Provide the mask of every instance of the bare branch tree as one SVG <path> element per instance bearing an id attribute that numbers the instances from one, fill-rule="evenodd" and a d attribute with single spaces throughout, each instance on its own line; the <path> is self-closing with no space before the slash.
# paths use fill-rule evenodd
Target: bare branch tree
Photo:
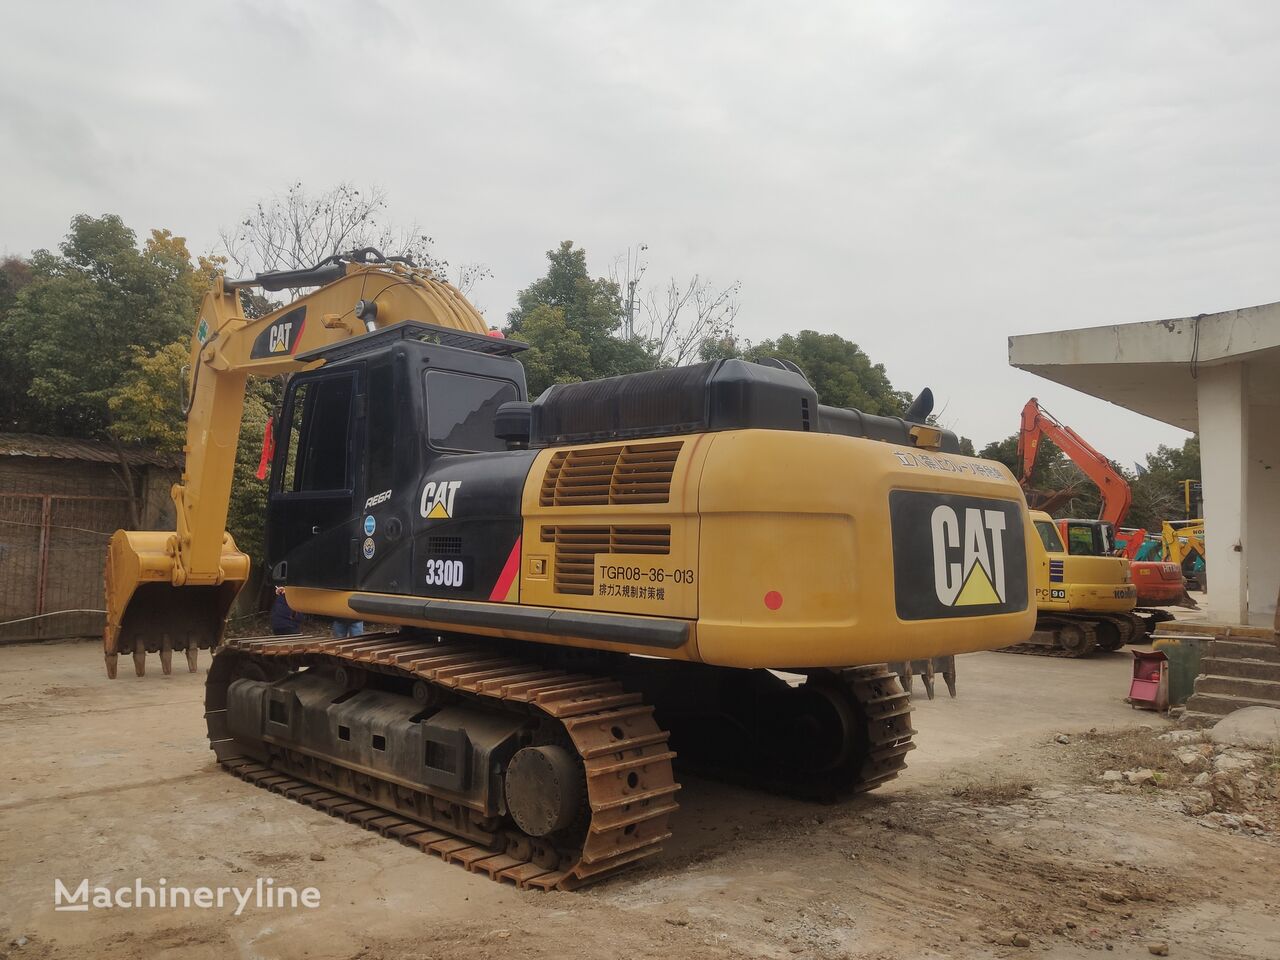
<path id="1" fill-rule="evenodd" d="M 741 284 L 738 280 L 723 288 L 716 287 L 708 280 L 696 274 L 684 284 L 673 278 L 662 293 L 651 290 L 642 303 L 647 325 L 644 335 L 650 346 L 650 350 L 659 365 L 682 365 L 698 357 L 700 348 L 705 341 L 731 339 L 740 305 L 738 299 Z"/>
<path id="2" fill-rule="evenodd" d="M 220 230 L 222 252 L 241 274 L 308 268 L 335 254 L 372 246 L 388 256 L 404 256 L 443 279 L 450 277 L 450 264 L 433 252 L 433 239 L 416 224 L 395 227 L 387 219 L 388 201 L 384 189 L 377 187 L 362 190 L 350 183 L 341 183 L 326 192 L 313 196 L 297 181 L 285 193 L 257 203 L 252 212 L 240 220 L 233 229 Z M 466 295 L 481 281 L 493 275 L 483 263 L 467 263 L 457 268 L 457 285 Z"/>
<path id="3" fill-rule="evenodd" d="M 621 299 L 620 312 L 622 319 L 621 335 L 623 339 L 631 339 L 635 337 L 635 315 L 638 304 L 637 295 L 638 286 L 648 267 L 646 255 L 648 248 L 647 244 L 640 243 L 633 248 L 629 248 L 624 255 L 617 256 L 610 268 L 609 279 L 618 288 Z"/>
<path id="4" fill-rule="evenodd" d="M 492 278 L 493 274 L 491 269 L 483 263 L 474 262 L 459 265 L 455 271 L 454 280 L 454 286 L 465 295 L 469 296 L 478 283 Z"/>

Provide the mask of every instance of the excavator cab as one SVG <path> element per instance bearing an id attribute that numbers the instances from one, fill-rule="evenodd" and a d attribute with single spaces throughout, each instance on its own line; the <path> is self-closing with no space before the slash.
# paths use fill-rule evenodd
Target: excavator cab
<path id="1" fill-rule="evenodd" d="M 1067 551 L 1071 556 L 1090 556 L 1101 557 L 1112 556 L 1116 554 L 1114 527 L 1106 521 L 1073 519 L 1060 519 L 1056 521 Z"/>
<path id="2" fill-rule="evenodd" d="M 348 343 L 303 356 L 324 365 L 292 377 L 285 395 L 275 449 L 267 512 L 267 556 L 271 579 L 288 587 L 397 593 L 413 592 L 412 585 L 440 580 L 459 599 L 489 599 L 481 587 L 493 581 L 508 554 L 479 548 L 484 543 L 513 543 L 520 533 L 520 481 L 528 470 L 534 453 L 511 455 L 508 438 L 498 436 L 499 413 L 521 405 L 526 396 L 524 371 L 513 355 L 525 345 L 504 339 L 463 334 L 408 320 Z M 421 535 L 430 520 L 431 535 Z"/>

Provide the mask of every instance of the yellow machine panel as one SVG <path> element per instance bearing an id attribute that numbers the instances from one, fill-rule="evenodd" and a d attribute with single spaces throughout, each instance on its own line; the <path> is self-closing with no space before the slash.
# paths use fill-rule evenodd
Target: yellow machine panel
<path id="1" fill-rule="evenodd" d="M 714 434 L 702 473 L 699 506 L 701 525 L 698 653 L 705 662 L 744 667 L 846 664 L 901 660 L 983 649 L 1026 638 L 1034 628 L 1035 608 L 1028 598 L 1030 527 L 1019 487 L 1001 465 L 957 455 L 931 454 L 870 439 L 758 430 Z M 965 605 L 964 584 L 982 576 L 996 593 L 985 603 Z M 916 517 L 909 499 L 919 494 L 927 512 Z"/>
<path id="2" fill-rule="evenodd" d="M 1034 538 L 1036 558 L 1036 604 L 1041 610 L 1059 612 L 1092 612 L 1125 613 L 1133 610 L 1137 603 L 1137 590 L 1133 584 L 1129 560 L 1122 557 L 1071 556 L 1064 549 L 1059 532 L 1051 517 L 1042 511 L 1031 511 L 1031 517 L 1038 536 Z"/>
<path id="3" fill-rule="evenodd" d="M 520 602 L 533 605 L 693 619 L 698 617 L 698 481 L 711 437 L 695 435 L 673 441 L 646 441 L 546 449 L 538 455 L 530 471 L 523 498 L 524 531 Z"/>
<path id="4" fill-rule="evenodd" d="M 525 485 L 521 604 L 694 619 L 696 657 L 704 662 L 733 667 L 844 666 L 991 648 L 995 638 L 1023 639 L 1034 629 L 1035 605 L 1027 600 L 1031 558 L 1021 545 L 1033 537 L 1021 506 L 1021 492 L 1005 470 L 988 462 L 953 455 L 929 454 L 862 438 L 765 430 L 744 430 L 691 436 L 675 442 L 594 445 L 542 451 Z M 894 491 L 998 501 L 1009 508 L 1019 528 L 994 541 L 990 530 L 960 531 L 964 509 L 921 566 L 928 574 L 924 589 L 938 599 L 936 568 L 942 571 L 945 600 L 935 616 L 900 618 L 898 595 L 921 589 L 919 583 L 896 583 L 890 500 Z M 1016 540 L 1018 573 L 1006 568 L 1005 555 Z"/>

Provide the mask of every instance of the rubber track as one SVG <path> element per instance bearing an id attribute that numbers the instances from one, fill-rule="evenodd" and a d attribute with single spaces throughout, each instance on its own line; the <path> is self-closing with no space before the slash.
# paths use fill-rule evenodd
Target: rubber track
<path id="1" fill-rule="evenodd" d="M 372 671 L 409 676 L 477 698 L 523 704 L 560 722 L 576 748 L 585 771 L 590 820 L 578 861 L 565 869 L 554 869 L 450 835 L 437 828 L 271 769 L 256 758 L 236 753 L 235 739 L 215 739 L 216 710 L 209 710 L 210 738 L 221 765 L 242 779 L 290 797 L 495 879 L 509 881 L 523 889 L 574 889 L 660 852 L 662 842 L 670 837 L 669 817 L 678 807 L 672 796 L 680 789 L 673 776 L 667 732 L 660 729 L 639 694 L 627 693 L 616 680 L 560 670 L 522 661 L 473 641 L 440 643 L 393 634 L 377 634 L 346 640 L 312 637 L 229 640 L 216 656 L 234 653 L 283 661 L 289 667 L 350 663 Z"/>
<path id="2" fill-rule="evenodd" d="M 1082 649 L 1076 652 L 1070 651 L 1059 645 L 1049 645 L 1030 642 L 1021 643 L 999 648 L 1000 652 L 1061 658 L 1080 659 L 1093 654 L 1099 647 L 1096 629 L 1088 619 L 1056 616 L 1043 616 L 1037 620 L 1037 633 L 1043 621 L 1046 625 L 1057 623 L 1068 623 L 1081 629 L 1085 632 L 1086 641 Z"/>
<path id="3" fill-rule="evenodd" d="M 1142 642 L 1146 632 L 1146 623 L 1139 617 L 1129 613 L 1098 615 L 1096 619 L 1112 622 L 1120 638 L 1119 644 L 1114 646 L 1104 646 L 1104 649 L 1117 650 L 1126 645 Z"/>

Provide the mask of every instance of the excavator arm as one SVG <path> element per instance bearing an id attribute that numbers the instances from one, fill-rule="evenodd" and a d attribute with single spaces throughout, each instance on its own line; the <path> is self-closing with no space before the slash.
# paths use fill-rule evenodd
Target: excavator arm
<path id="1" fill-rule="evenodd" d="M 218 644 L 231 603 L 249 576 L 250 561 L 225 530 L 247 379 L 251 376 L 273 376 L 309 368 L 303 354 L 408 319 L 477 334 L 489 333 L 485 321 L 457 289 L 403 260 L 389 259 L 371 249 L 331 258 L 311 269 L 268 273 L 244 281 L 218 277 L 202 302 L 192 337 L 184 471 L 171 491 L 176 510 L 175 531 L 117 531 L 110 540 L 105 575 L 107 619 L 103 637 L 107 676 L 115 678 L 119 653 L 132 654 L 137 675 L 144 675 L 146 652 L 160 652 L 164 673 L 170 672 L 173 649 L 185 650 L 190 671 L 196 669 L 197 650 Z M 269 291 L 316 286 L 321 288 L 258 319 L 244 316 L 238 290 L 250 286 Z"/>
<path id="2" fill-rule="evenodd" d="M 1024 488 L 1029 485 L 1041 441 L 1045 437 L 1051 439 L 1097 486 L 1101 494 L 1102 506 L 1099 519 L 1112 524 L 1114 528 L 1119 529 L 1131 506 L 1132 496 L 1129 484 L 1105 456 L 1100 453 L 1071 428 L 1063 424 L 1042 408 L 1036 398 L 1031 398 L 1022 410 L 1018 447 L 1021 466 L 1020 481 Z"/>

